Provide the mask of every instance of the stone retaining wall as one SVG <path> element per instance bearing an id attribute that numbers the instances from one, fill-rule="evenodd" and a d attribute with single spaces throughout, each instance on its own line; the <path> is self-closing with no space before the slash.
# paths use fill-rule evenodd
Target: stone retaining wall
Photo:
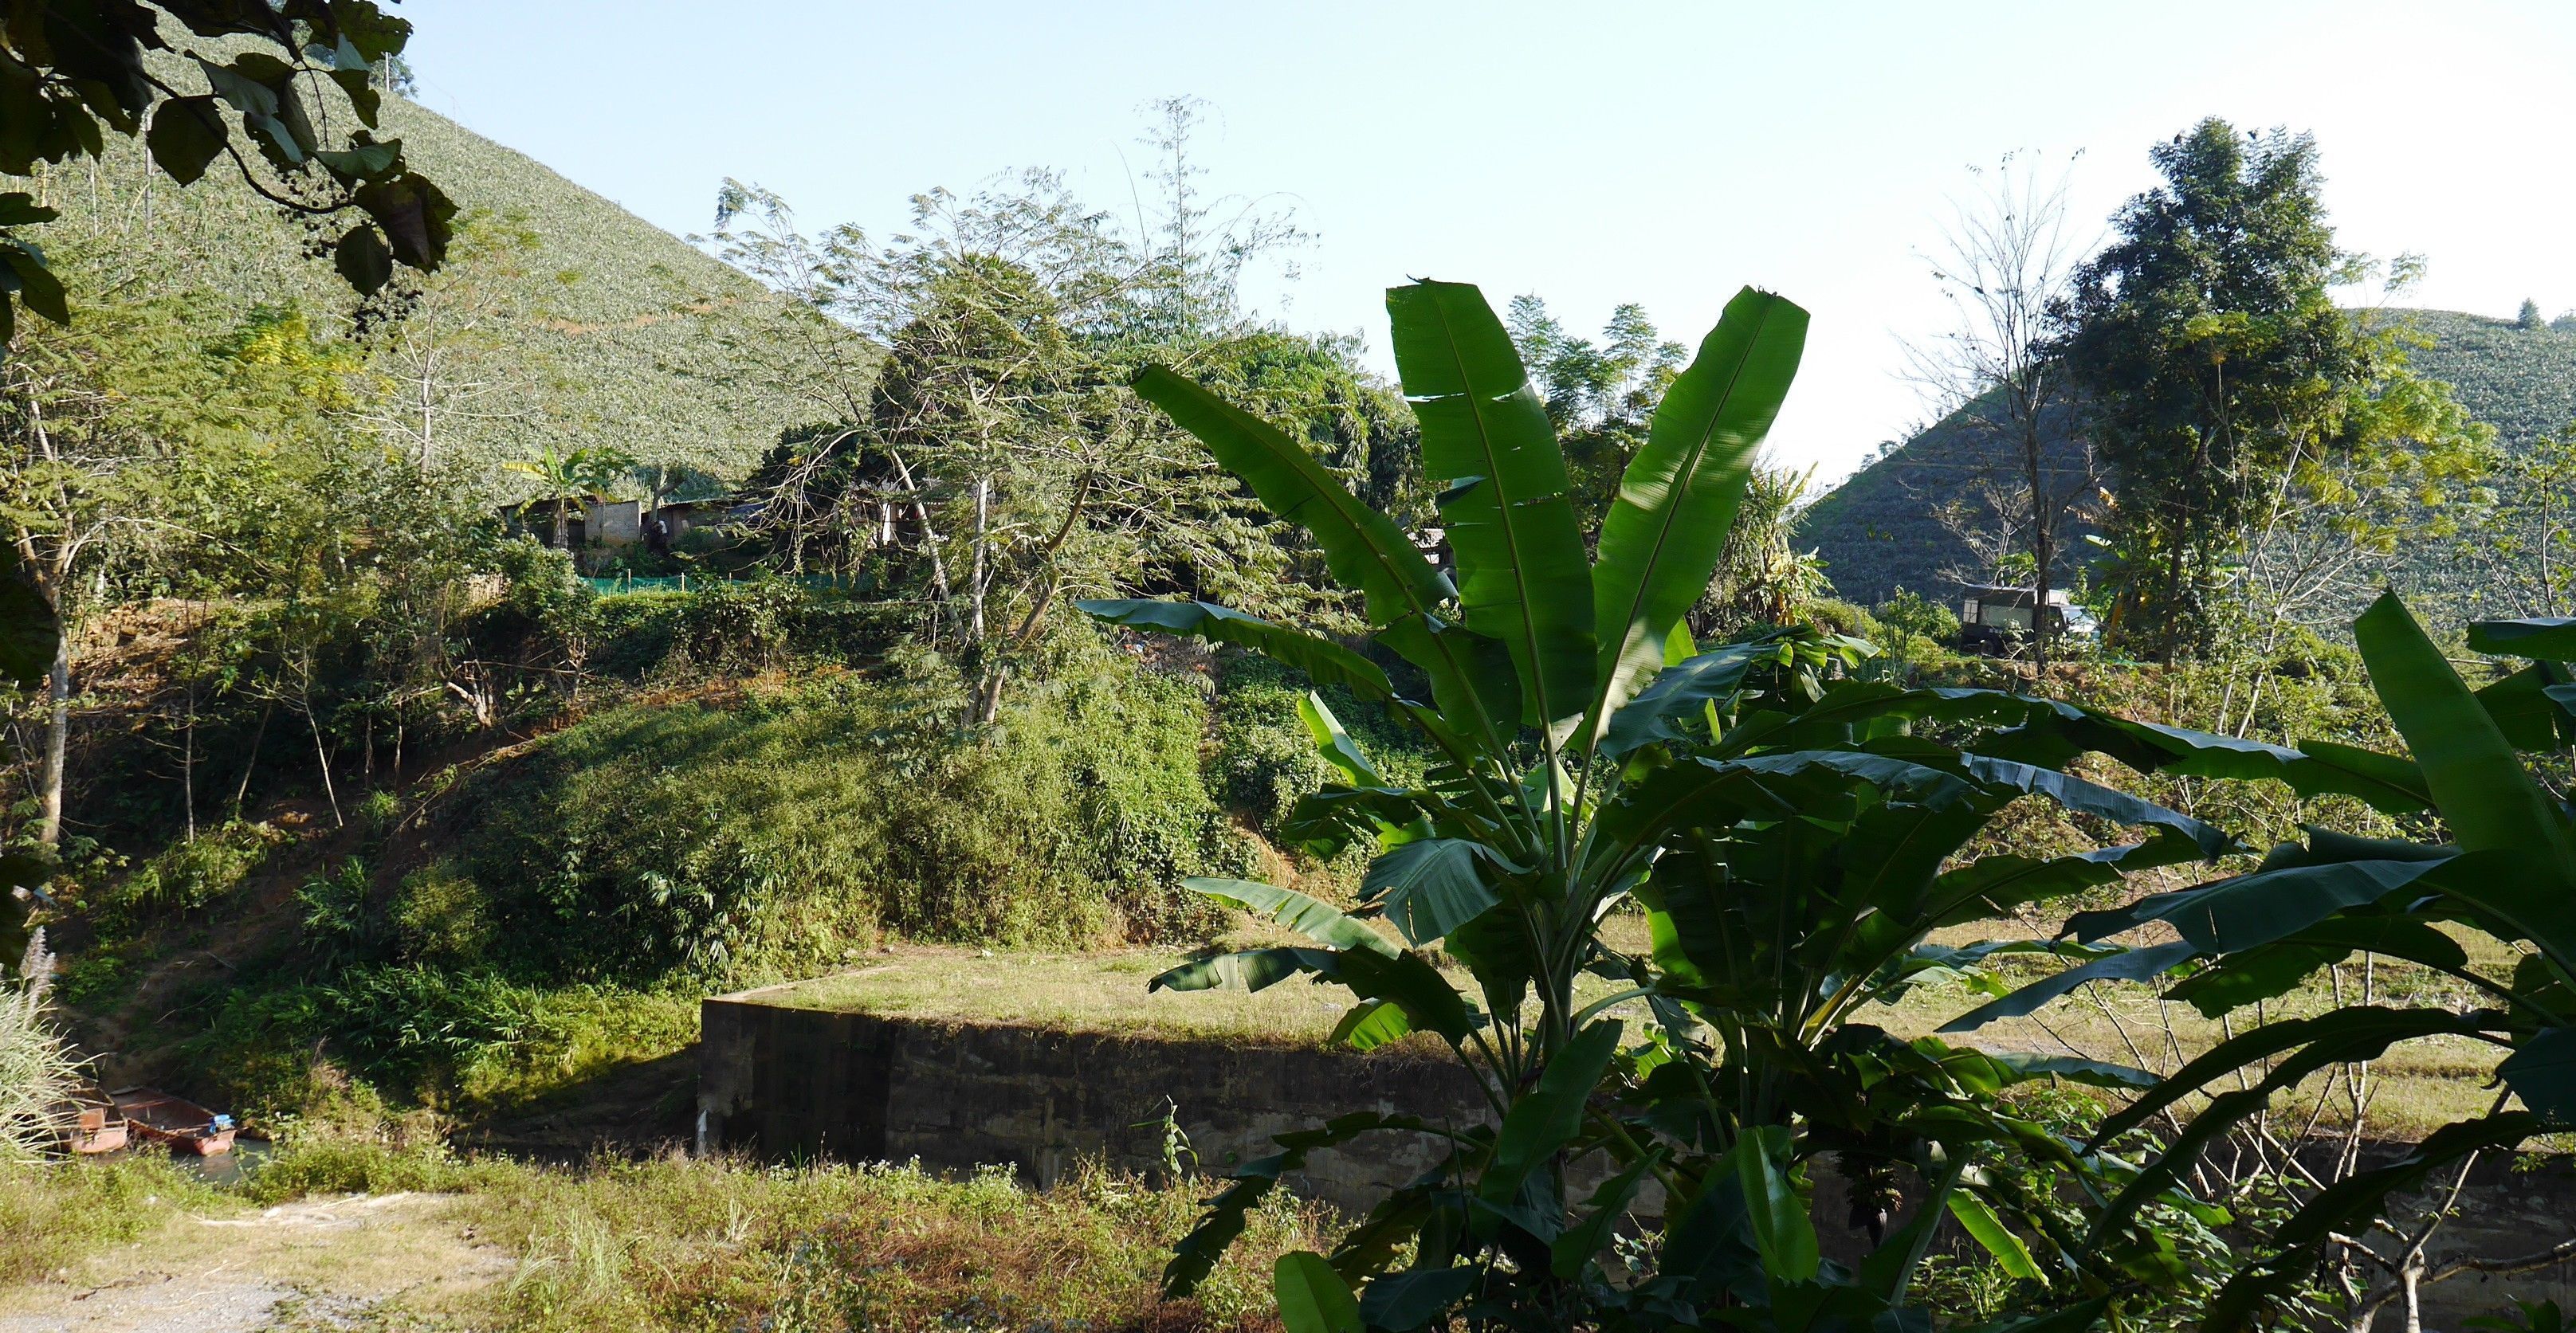
<path id="1" fill-rule="evenodd" d="M 764 1003 L 760 991 L 704 1000 L 697 1127 L 699 1151 L 746 1150 L 774 1160 L 911 1161 L 951 1172 L 1005 1164 L 1042 1187 L 1084 1158 L 1154 1177 L 1163 1171 L 1168 1108 L 1208 1175 L 1276 1150 L 1272 1136 L 1362 1109 L 1462 1124 L 1482 1123 L 1487 1113 L 1470 1076 L 1444 1053 L 1388 1049 L 1366 1054 L 1139 1034 L 1070 1033 L 1024 1026 L 849 1013 Z M 2428 1250 L 2433 1265 L 2460 1253 L 2495 1257 L 2531 1253 L 2576 1234 L 2576 1173 L 2567 1157 L 2489 1157 L 2482 1160 L 2461 1195 L 2461 1211 Z M 1436 1164 L 1434 1140 L 1389 1132 L 1311 1155 L 1307 1169 L 1286 1179 L 1292 1190 L 1357 1211 Z M 2424 1291 L 2425 1328 L 2457 1331 L 2464 1316 L 2496 1312 L 2510 1297 L 2551 1298 L 2576 1311 L 2576 1264 L 2517 1275 L 2468 1274 Z M 1816 1213 L 1828 1255 L 1856 1261 L 1865 1242 L 1834 1224 L 1844 1216 L 1842 1183 L 1823 1172 L 1817 1181 Z M 2378 1326 L 2400 1328 L 2400 1310 L 2392 1306 Z"/>
<path id="2" fill-rule="evenodd" d="M 762 1003 L 755 992 L 703 1001 L 698 1137 L 701 1152 L 738 1147 L 767 1157 L 920 1162 L 938 1170 L 1007 1163 L 1041 1186 L 1086 1157 L 1150 1175 L 1164 1166 L 1167 1114 L 1176 1120 L 1203 1171 L 1221 1173 L 1234 1162 L 1275 1152 L 1272 1136 L 1355 1111 L 1374 1110 L 1460 1124 L 1482 1123 L 1487 1113 L 1469 1074 L 1443 1053 L 1385 1049 L 1365 1056 L 1300 1047 L 1055 1031 L 1017 1026 L 843 1013 Z M 1292 1188 L 1351 1208 L 1364 1205 L 1436 1164 L 1432 1139 L 1389 1132 L 1313 1155 Z"/>

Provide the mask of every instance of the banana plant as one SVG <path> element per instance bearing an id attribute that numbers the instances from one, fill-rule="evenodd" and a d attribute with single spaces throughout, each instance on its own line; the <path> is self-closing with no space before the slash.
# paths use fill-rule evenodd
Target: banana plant
<path id="1" fill-rule="evenodd" d="M 2563 798 L 2526 766 L 2524 752 L 2563 753 L 2576 741 L 2576 620 L 2499 620 L 2472 625 L 2467 641 L 2475 652 L 2532 659 L 2527 667 L 2473 692 L 2393 592 L 2382 596 L 2352 626 L 2375 691 L 2411 753 L 2387 756 L 2310 742 L 2300 749 L 2337 766 L 2345 789 L 2389 813 L 2437 813 L 2450 842 L 2363 839 L 2315 827 L 2247 872 L 2068 921 L 2073 944 L 2102 950 L 2081 966 L 2004 998 L 1951 1024 L 1963 1032 L 1997 1016 L 2031 1011 L 2098 970 L 2135 979 L 2165 977 L 2170 995 L 2214 1017 L 2282 995 L 2360 951 L 2413 963 L 2461 983 L 2476 1000 L 2465 1008 L 2365 1005 L 2256 1027 L 2214 1046 L 2102 1123 L 2092 1137 L 2097 1145 L 2142 1126 L 2225 1080 L 2092 1223 L 2103 1234 L 2126 1226 L 2141 1202 L 2277 1093 L 2334 1064 L 2374 1059 L 2400 1041 L 2447 1035 L 2492 1047 L 2503 1091 L 2490 1113 L 2443 1127 L 2397 1160 L 2331 1183 L 2279 1228 L 2266 1253 L 2226 1284 L 2209 1310 L 2210 1327 L 2244 1327 L 2316 1265 L 2334 1236 L 2363 1229 L 2389 1195 L 2474 1152 L 2511 1148 L 2537 1133 L 2576 1129 L 2576 825 Z M 2512 945 L 2517 962 L 2502 972 L 2475 967 L 2457 937 L 2462 928 Z M 2174 942 L 2126 950 L 2103 943 L 2154 921 L 2172 927 Z"/>
<path id="2" fill-rule="evenodd" d="M 1334 1038 L 1360 1048 L 1430 1033 L 1476 1074 L 1490 1118 L 1465 1127 L 1362 1111 L 1278 1139 L 1280 1152 L 1241 1166 L 1166 1268 L 1167 1289 L 1186 1294 L 1243 1228 L 1247 1210 L 1313 1153 L 1370 1133 L 1430 1136 L 1447 1147 L 1442 1167 L 1384 1199 L 1326 1255 L 1280 1264 L 1280 1307 L 1295 1326 L 1664 1326 L 1707 1319 L 1797 1329 L 1926 1326 L 1906 1294 L 1936 1223 L 1953 1217 L 2010 1268 L 2059 1290 L 2080 1329 L 2124 1286 L 2173 1278 L 2177 1264 L 2132 1229 L 2088 1250 L 1989 1163 L 2006 1154 L 2042 1162 L 2105 1200 L 2130 1170 L 2007 1113 L 1999 1089 L 2042 1076 L 2143 1088 L 2139 1070 L 1899 1039 L 1866 1020 L 1866 1010 L 1963 961 L 1923 945 L 1930 930 L 2108 884 L 2130 871 L 2237 851 L 2225 832 L 2067 772 L 2076 755 L 2103 751 L 2141 770 L 2282 777 L 2314 789 L 2349 790 L 2367 777 L 2303 755 L 2131 723 L 2061 704 L 1977 690 L 1908 690 L 1852 673 L 1866 646 L 1803 630 L 1697 650 L 1681 617 L 1706 586 L 1803 350 L 1806 312 L 1749 287 L 1735 297 L 1663 400 L 1589 551 L 1549 421 L 1501 324 L 1474 286 L 1424 281 L 1389 291 L 1394 351 L 1457 570 L 1448 577 L 1389 519 L 1352 496 L 1293 438 L 1164 367 L 1143 370 L 1133 387 L 1194 435 L 1275 514 L 1304 528 L 1366 615 L 1366 642 L 1339 641 L 1201 602 L 1089 601 L 1081 608 L 1109 624 L 1244 646 L 1344 690 L 1417 729 L 1441 758 L 1419 787 L 1392 782 L 1313 694 L 1299 708 L 1333 779 L 1291 812 L 1289 830 L 1320 852 L 1360 841 L 1375 853 L 1353 912 L 1271 884 L 1193 879 L 1192 890 L 1295 929 L 1312 943 L 1193 959 L 1151 983 L 1182 990 L 1316 978 L 1353 996 Z M 2003 806 L 2032 795 L 2143 833 L 2136 842 L 2074 857 L 1960 856 Z M 1829 1169 L 1852 1181 L 1870 1257 L 1855 1268 L 1826 1261 L 1811 1214 L 1814 1177 Z M 1615 1238 L 1638 1217 L 1659 1219 L 1658 1261 L 1616 1277 L 1603 1265 Z M 1599 928 L 1623 904 L 1644 918 L 1650 945 L 1623 952 Z"/>

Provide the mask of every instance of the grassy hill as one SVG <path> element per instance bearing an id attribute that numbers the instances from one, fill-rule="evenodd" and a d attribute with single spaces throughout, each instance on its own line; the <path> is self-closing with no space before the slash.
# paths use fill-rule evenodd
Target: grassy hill
<path id="1" fill-rule="evenodd" d="M 1946 598 L 1955 585 L 1951 571 L 1976 564 L 1969 548 L 1938 521 L 1941 505 L 1966 496 L 1981 476 L 2012 476 L 2014 461 L 1953 417 L 1927 429 L 1857 472 L 1806 510 L 1799 520 L 1800 541 L 1820 549 L 1840 595 L 1866 603 L 1882 600 L 1900 586 Z M 2453 384 L 2471 415 L 2495 426 L 2502 448 L 2517 449 L 2576 420 L 2576 332 L 2522 329 L 2510 322 L 2453 311 L 2405 311 L 2407 320 L 2430 341 L 2409 354 L 2418 373 Z M 2454 586 L 2463 567 L 2446 545 L 2413 552 L 2394 573 L 2401 585 L 2443 599 L 2466 598 L 2470 590 Z M 2051 466 L 2072 481 L 2090 466 L 2080 448 L 2061 437 L 2052 448 Z"/>
<path id="2" fill-rule="evenodd" d="M 448 266 L 380 342 L 440 340 L 445 383 L 435 429 L 441 457 L 494 461 L 587 444 L 612 444 L 642 460 L 683 462 L 733 476 L 746 471 L 784 428 L 819 418 L 774 348 L 786 345 L 783 305 L 756 282 L 535 161 L 402 98 L 387 98 L 382 126 L 460 207 L 460 238 Z M 357 313 L 352 296 L 323 262 L 308 257 L 308 224 L 282 214 L 221 168 L 184 190 L 145 172 L 140 144 L 116 141 L 103 162 L 49 170 L 34 186 L 64 217 L 40 231 L 46 248 L 70 262 L 77 307 L 84 268 L 100 277 L 90 291 L 130 277 L 136 290 L 196 294 L 216 328 L 262 305 L 295 304 L 323 326 L 348 332 Z M 398 402 L 419 398 L 400 354 L 377 358 Z"/>

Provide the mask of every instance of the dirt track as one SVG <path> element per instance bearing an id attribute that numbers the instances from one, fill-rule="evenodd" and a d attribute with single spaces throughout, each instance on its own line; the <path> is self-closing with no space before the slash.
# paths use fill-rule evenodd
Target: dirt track
<path id="1" fill-rule="evenodd" d="M 259 1333 L 264 1330 L 474 1327 L 484 1299 L 516 1270 L 511 1255 L 476 1240 L 449 1200 L 424 1195 L 396 1194 L 300 1202 L 234 1216 L 184 1217 L 145 1241 L 104 1254 L 49 1281 L 0 1292 L 0 1333 L 76 1330 L 86 1333 Z"/>

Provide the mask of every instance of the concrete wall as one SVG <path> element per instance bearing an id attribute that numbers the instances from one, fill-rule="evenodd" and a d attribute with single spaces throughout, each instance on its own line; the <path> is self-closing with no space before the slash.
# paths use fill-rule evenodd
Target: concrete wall
<path id="1" fill-rule="evenodd" d="M 802 1009 L 761 1003 L 754 992 L 703 1001 L 698 1133 L 701 1152 L 735 1147 L 773 1158 L 908 1161 L 943 1170 L 1007 1163 L 1041 1186 L 1083 1157 L 1150 1174 L 1162 1166 L 1168 1097 L 1203 1171 L 1220 1173 L 1235 1162 L 1276 1152 L 1272 1136 L 1361 1109 L 1463 1124 L 1483 1123 L 1487 1113 L 1469 1074 L 1446 1055 L 1387 1050 L 1364 1055 L 1301 1048 L 1050 1031 L 1009 1025 L 943 1022 Z M 1308 1171 L 1287 1181 L 1300 1192 L 1356 1208 L 1429 1169 L 1440 1157 L 1426 1136 L 1385 1132 L 1311 1157 Z"/>

